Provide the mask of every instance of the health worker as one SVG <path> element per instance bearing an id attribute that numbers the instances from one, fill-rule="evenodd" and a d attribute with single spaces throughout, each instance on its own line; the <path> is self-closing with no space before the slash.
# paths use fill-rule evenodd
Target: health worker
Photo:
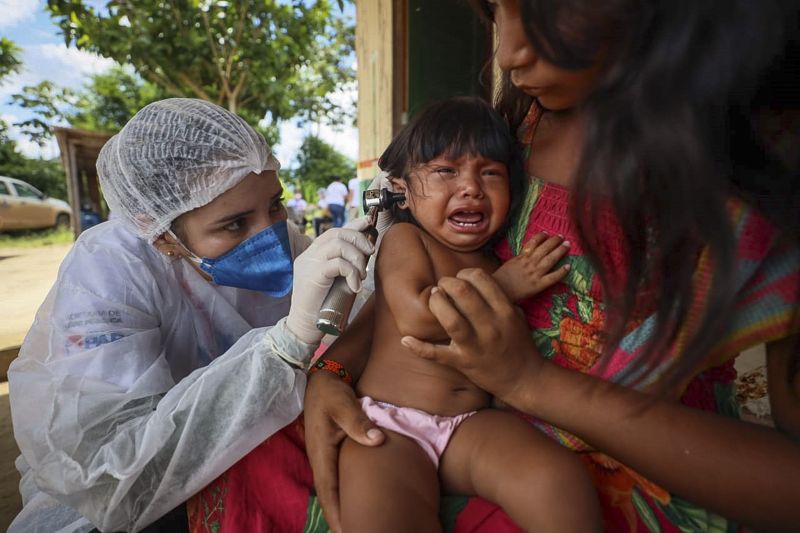
<path id="1" fill-rule="evenodd" d="M 102 149 L 96 167 L 112 219 L 85 231 L 72 247 L 9 372 L 10 396 L 14 433 L 22 454 L 17 460 L 24 506 L 9 531 L 137 531 L 169 514 L 272 434 L 293 421 L 302 411 L 307 365 L 323 334 L 314 327 L 318 310 L 335 276 L 344 276 L 352 290 L 359 291 L 372 245 L 359 231 L 365 221 L 329 231 L 313 242 L 288 221 L 278 177 L 279 164 L 262 136 L 236 115 L 207 101 L 175 98 L 144 106 Z"/>

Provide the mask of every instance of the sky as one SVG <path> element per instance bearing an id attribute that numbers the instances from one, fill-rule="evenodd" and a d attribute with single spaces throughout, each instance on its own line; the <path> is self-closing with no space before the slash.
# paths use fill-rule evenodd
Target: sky
<path id="1" fill-rule="evenodd" d="M 87 82 L 90 75 L 107 70 L 115 63 L 111 60 L 66 46 L 57 26 L 45 11 L 46 0 L 0 0 L 0 37 L 5 37 L 15 42 L 23 51 L 21 58 L 23 65 L 20 73 L 5 78 L 0 86 L 0 115 L 10 126 L 10 136 L 16 140 L 19 150 L 29 157 L 53 158 L 59 155 L 57 145 L 54 140 L 43 148 L 23 137 L 11 124 L 30 117 L 29 111 L 10 103 L 10 96 L 21 91 L 24 86 L 35 85 L 48 78 L 59 86 L 79 89 Z M 308 125 L 303 128 L 292 122 L 281 125 L 281 143 L 272 148 L 284 167 L 292 167 L 303 138 L 307 131 L 316 134 L 355 162 L 358 154 L 358 141 L 357 130 L 351 126 L 336 130 L 328 126 Z M 89 0 L 85 3 L 102 10 L 107 2 L 103 0 Z M 344 101 L 355 101 L 355 94 L 342 94 L 333 96 Z"/>

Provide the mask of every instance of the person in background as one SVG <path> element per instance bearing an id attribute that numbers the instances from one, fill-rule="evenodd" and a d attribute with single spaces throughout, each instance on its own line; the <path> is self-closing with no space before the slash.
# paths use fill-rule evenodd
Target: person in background
<path id="1" fill-rule="evenodd" d="M 357 218 L 361 215 L 360 210 L 362 198 L 361 189 L 361 181 L 356 174 L 348 182 L 348 210 L 347 217 L 349 221 Z"/>
<path id="2" fill-rule="evenodd" d="M 332 219 L 328 207 L 328 203 L 326 197 L 327 192 L 325 188 L 319 188 L 317 191 L 318 200 L 315 207 L 312 218 L 312 224 L 315 238 L 319 236 L 331 227 L 331 223 Z"/>
<path id="3" fill-rule="evenodd" d="M 81 230 L 83 231 L 102 222 L 102 219 L 98 212 L 94 209 L 91 203 L 87 201 L 82 204 L 80 212 L 80 220 Z"/>
<path id="4" fill-rule="evenodd" d="M 289 219 L 293 222 L 304 232 L 307 222 L 305 217 L 305 213 L 307 208 L 307 203 L 304 199 L 302 193 L 298 191 L 286 203 L 289 215 Z"/>
<path id="5" fill-rule="evenodd" d="M 176 98 L 144 106 L 101 150 L 97 164 L 103 194 L 115 217 L 80 235 L 61 266 L 56 280 L 8 372 L 13 431 L 21 452 L 17 465 L 24 508 L 10 526 L 10 532 L 100 531 L 183 531 L 187 526 L 184 502 L 266 438 L 292 422 L 301 413 L 306 379 L 305 369 L 322 336 L 315 326 L 317 312 L 335 277 L 344 275 L 351 290 L 359 290 L 372 246 L 359 231 L 365 223 L 330 231 L 312 242 L 288 223 L 277 172 L 280 166 L 263 137 L 238 116 L 204 100 Z"/>
<path id="6" fill-rule="evenodd" d="M 326 189 L 325 199 L 332 219 L 332 226 L 336 228 L 343 226 L 345 221 L 345 207 L 347 202 L 348 192 L 348 188 L 343 184 L 340 176 L 336 175 L 331 177 L 332 181 Z"/>

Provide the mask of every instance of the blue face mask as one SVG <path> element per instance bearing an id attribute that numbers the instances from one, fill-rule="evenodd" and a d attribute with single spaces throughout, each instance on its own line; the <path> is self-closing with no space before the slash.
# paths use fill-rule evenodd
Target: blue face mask
<path id="1" fill-rule="evenodd" d="M 283 297 L 291 291 L 293 282 L 293 263 L 289 241 L 287 221 L 283 220 L 268 227 L 239 244 L 231 250 L 219 257 L 213 259 L 205 257 L 199 258 L 195 256 L 189 258 L 198 263 L 201 270 L 210 274 L 215 284 L 260 291 L 272 297 Z"/>

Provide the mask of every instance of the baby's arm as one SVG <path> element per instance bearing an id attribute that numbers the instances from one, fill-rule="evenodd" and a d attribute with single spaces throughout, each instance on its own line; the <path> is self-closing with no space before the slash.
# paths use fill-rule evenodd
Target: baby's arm
<path id="1" fill-rule="evenodd" d="M 553 267 L 568 253 L 570 243 L 559 236 L 547 236 L 543 232 L 532 237 L 524 246 L 520 254 L 507 261 L 496 270 L 493 277 L 504 290 L 510 301 L 515 302 L 535 295 L 548 288 L 562 279 L 569 271 L 569 264 L 562 265 L 553 271 Z"/>
<path id="2" fill-rule="evenodd" d="M 391 311 L 400 334 L 423 338 L 429 341 L 445 340 L 449 338 L 429 309 L 428 304 L 432 288 L 436 285 L 434 265 L 422 239 L 419 228 L 411 224 L 397 223 L 390 228 L 382 241 L 376 262 L 376 272 L 377 290 L 385 301 Z"/>

